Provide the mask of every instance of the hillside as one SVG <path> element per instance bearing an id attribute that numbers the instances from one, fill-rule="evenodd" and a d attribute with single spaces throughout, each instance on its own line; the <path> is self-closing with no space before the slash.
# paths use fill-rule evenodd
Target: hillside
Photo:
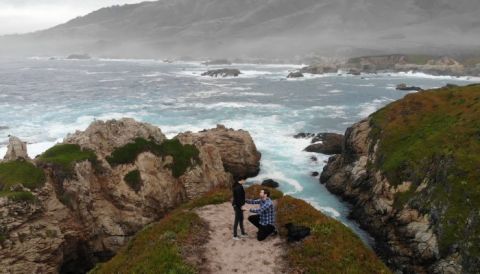
<path id="1" fill-rule="evenodd" d="M 236 265 L 238 273 L 372 273 L 377 274 L 390 272 L 371 250 L 365 246 L 355 234 L 341 223 L 324 215 L 305 202 L 283 194 L 271 188 L 272 197 L 277 200 L 277 212 L 280 235 L 261 243 L 252 237 L 238 242 L 231 241 L 231 191 L 227 189 L 218 189 L 176 210 L 170 215 L 140 232 L 108 262 L 98 265 L 90 273 L 94 274 L 109 273 L 234 273 L 229 267 Z M 306 238 L 302 242 L 287 244 L 285 238 L 287 232 L 283 225 L 290 222 L 305 225 L 312 228 L 312 235 Z M 261 187 L 256 184 L 246 189 L 247 197 L 251 198 L 256 197 Z M 215 214 L 216 220 L 226 219 L 226 222 L 205 222 Z M 211 248 L 224 252 L 212 258 Z M 253 226 L 246 224 L 247 233 L 254 234 Z M 277 254 L 282 254 L 274 264 L 270 260 Z M 215 268 L 211 269 L 213 260 Z M 213 246 L 207 242 L 214 242 Z"/>
<path id="2" fill-rule="evenodd" d="M 480 264 L 480 221 L 478 213 L 480 206 L 480 122 L 480 85 L 471 85 L 464 87 L 449 87 L 412 94 L 381 109 L 365 120 L 348 129 L 343 153 L 331 158 L 322 175 L 322 181 L 329 189 L 355 204 L 354 217 L 380 241 L 381 252 L 391 265 L 404 271 L 439 273 L 476 273 Z"/>
<path id="3" fill-rule="evenodd" d="M 112 56 L 152 56 L 157 57 L 180 56 L 202 56 L 237 57 L 244 56 L 267 57 L 291 57 L 298 54 L 303 55 L 316 51 L 323 54 L 344 56 L 359 53 L 386 52 L 405 52 L 412 51 L 432 54 L 436 52 L 460 51 L 474 48 L 479 45 L 480 21 L 477 16 L 480 6 L 476 0 L 462 0 L 454 2 L 443 0 L 413 0 L 393 1 L 365 0 L 361 1 L 345 0 L 338 1 L 326 0 L 299 0 L 294 2 L 286 0 L 195 0 L 161 0 L 152 2 L 104 8 L 50 29 L 26 35 L 3 37 L 2 42 L 2 55 L 11 55 L 15 53 L 56 54 L 69 54 L 75 52 L 87 52 L 95 55 Z"/>

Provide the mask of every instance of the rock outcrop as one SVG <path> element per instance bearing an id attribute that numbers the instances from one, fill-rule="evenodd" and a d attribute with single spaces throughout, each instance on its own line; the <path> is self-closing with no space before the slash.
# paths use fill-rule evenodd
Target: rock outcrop
<path id="1" fill-rule="evenodd" d="M 0 273 L 85 273 L 98 262 L 108 259 L 138 231 L 147 225 L 161 218 L 175 207 L 216 187 L 233 184 L 233 176 L 247 177 L 258 171 L 260 157 L 248 132 L 219 128 L 198 133 L 187 133 L 179 135 L 180 144 L 172 142 L 180 149 L 198 150 L 198 157 L 187 160 L 190 164 L 181 175 L 175 176 L 173 170 L 178 163 L 175 155 L 159 155 L 157 151 L 142 148 L 131 162 L 116 165 L 109 157 L 117 157 L 122 149 L 134 149 L 135 140 L 147 140 L 153 144 L 162 144 L 167 141 L 161 130 L 148 124 L 136 122 L 131 119 L 97 121 L 84 131 L 69 135 L 61 145 L 78 146 L 83 151 L 93 151 L 97 158 L 72 163 L 70 172 L 65 172 L 61 165 L 50 163 L 40 157 L 34 161 L 44 169 L 47 179 L 43 187 L 30 190 L 36 199 L 29 202 L 0 196 Z M 138 174 L 138 185 L 134 188 L 126 182 L 127 174 Z"/>
<path id="2" fill-rule="evenodd" d="M 189 132 L 178 135 L 177 137 L 182 143 L 199 145 L 208 144 L 215 145 L 219 151 L 225 170 L 233 175 L 236 180 L 238 180 L 256 176 L 259 172 L 260 168 L 259 163 L 262 154 L 257 150 L 252 138 L 248 132 L 241 130 L 236 131 L 232 129 L 228 129 L 222 125 L 217 125 L 217 128 L 197 133 L 191 133 Z"/>
<path id="3" fill-rule="evenodd" d="M 303 73 L 299 71 L 295 71 L 297 72 L 290 72 L 287 76 L 287 78 L 300 78 L 304 77 Z"/>
<path id="4" fill-rule="evenodd" d="M 12 135 L 9 139 L 9 143 L 7 147 L 7 152 L 4 158 L 5 161 L 14 161 L 19 159 L 23 159 L 27 160 L 30 159 L 27 152 L 27 146 L 26 142 L 21 141 L 20 139 Z"/>
<path id="5" fill-rule="evenodd" d="M 312 144 L 305 148 L 305 151 L 309 152 L 313 152 L 325 154 L 330 155 L 337 154 L 341 153 L 342 149 L 343 139 L 343 135 L 334 133 L 318 133 L 312 140 Z"/>
<path id="6" fill-rule="evenodd" d="M 428 266 L 439 258 L 439 250 L 437 237 L 432 227 L 431 218 L 415 209 L 407 207 L 400 209 L 394 208 L 395 194 L 408 191 L 410 186 L 408 182 L 396 187 L 388 181 L 381 171 L 369 168 L 368 163 L 375 161 L 377 145 L 369 138 L 371 130 L 370 121 L 366 119 L 346 130 L 343 153 L 330 158 L 321 175 L 320 181 L 333 193 L 338 195 L 355 205 L 351 216 L 376 238 L 378 251 L 388 264 L 405 273 L 422 273 L 428 270 Z"/>
<path id="7" fill-rule="evenodd" d="M 219 77 L 237 77 L 242 73 L 237 69 L 231 69 L 223 68 L 225 69 L 210 70 L 201 74 L 202 76 Z"/>

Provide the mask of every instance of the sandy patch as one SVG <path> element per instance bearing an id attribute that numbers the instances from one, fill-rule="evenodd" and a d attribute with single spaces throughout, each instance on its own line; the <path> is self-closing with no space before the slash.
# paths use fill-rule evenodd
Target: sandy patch
<path id="1" fill-rule="evenodd" d="M 232 240 L 233 231 L 234 212 L 231 203 L 218 204 L 220 205 L 209 205 L 196 210 L 197 214 L 208 223 L 210 231 L 208 240 L 205 245 L 206 270 L 205 273 L 245 273 L 254 274 L 283 273 L 283 267 L 285 244 L 283 240 L 278 236 L 270 236 L 265 240 L 261 242 L 257 241 L 256 236 L 257 229 L 247 220 L 249 213 L 245 212 L 245 219 L 244 223 L 246 232 L 250 237 L 237 241 Z"/>

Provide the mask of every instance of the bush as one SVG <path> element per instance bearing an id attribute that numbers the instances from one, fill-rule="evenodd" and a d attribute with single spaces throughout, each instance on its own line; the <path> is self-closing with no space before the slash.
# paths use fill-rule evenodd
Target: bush
<path id="1" fill-rule="evenodd" d="M 31 192 L 27 191 L 18 191 L 14 192 L 8 191 L 4 191 L 0 192 L 0 197 L 6 197 L 10 200 L 17 202 L 31 202 L 35 201 L 35 197 Z"/>
<path id="2" fill-rule="evenodd" d="M 113 151 L 111 155 L 106 158 L 110 165 L 115 166 L 117 165 L 134 163 L 139 154 L 148 151 L 160 157 L 172 156 L 173 162 L 170 166 L 173 176 L 177 178 L 184 174 L 186 170 L 194 164 L 200 162 L 198 149 L 193 145 L 182 145 L 179 140 L 175 139 L 170 140 L 166 140 L 160 144 L 153 141 L 149 141 L 142 138 L 138 138 L 132 143 L 130 143 Z"/>
<path id="3" fill-rule="evenodd" d="M 79 145 L 73 144 L 61 144 L 53 147 L 49 149 L 37 158 L 39 162 L 49 164 L 53 164 L 61 168 L 65 173 L 69 177 L 73 176 L 75 163 L 85 161 L 87 160 L 91 162 L 94 167 L 98 165 L 98 161 L 95 153 L 91 150 L 86 149 L 82 149 Z"/>

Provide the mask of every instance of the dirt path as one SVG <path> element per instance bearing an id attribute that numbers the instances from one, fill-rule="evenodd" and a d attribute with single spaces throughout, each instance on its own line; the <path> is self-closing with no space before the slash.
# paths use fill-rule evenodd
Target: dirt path
<path id="1" fill-rule="evenodd" d="M 257 229 L 251 224 L 247 220 L 249 213 L 245 212 L 245 219 L 244 223 L 246 232 L 250 237 L 237 241 L 232 240 L 233 235 L 232 228 L 234 218 L 234 214 L 231 202 L 218 205 L 210 205 L 197 209 L 197 214 L 208 223 L 210 228 L 210 235 L 208 241 L 205 246 L 205 254 L 208 273 L 246 273 L 253 274 L 282 273 L 282 266 L 284 251 L 283 242 L 279 236 L 270 236 L 265 240 L 261 242 L 257 241 L 256 236 Z"/>

